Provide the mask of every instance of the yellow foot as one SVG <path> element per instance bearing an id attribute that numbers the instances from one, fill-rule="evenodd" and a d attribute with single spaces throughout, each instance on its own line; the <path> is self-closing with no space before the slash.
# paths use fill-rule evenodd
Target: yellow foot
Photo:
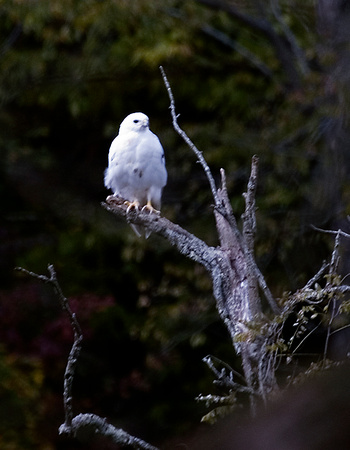
<path id="1" fill-rule="evenodd" d="M 143 212 L 148 211 L 149 211 L 150 214 L 154 213 L 159 215 L 160 213 L 161 212 L 157 210 L 152 206 L 151 201 L 148 201 L 146 205 L 144 206 L 143 207 L 141 211 Z"/>
<path id="2" fill-rule="evenodd" d="M 130 201 L 125 201 L 124 204 L 128 205 L 127 212 L 127 213 L 131 212 L 129 211 L 133 209 L 139 210 L 139 203 L 138 201 L 128 202 Z"/>

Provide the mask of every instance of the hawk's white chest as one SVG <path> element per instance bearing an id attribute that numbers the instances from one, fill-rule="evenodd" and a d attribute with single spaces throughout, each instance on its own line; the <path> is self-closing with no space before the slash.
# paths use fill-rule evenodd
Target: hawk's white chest
<path id="1" fill-rule="evenodd" d="M 105 174 L 105 183 L 106 187 L 111 188 L 114 194 L 121 197 L 130 202 L 138 201 L 141 206 L 150 201 L 156 209 L 160 209 L 161 197 L 162 190 L 166 183 L 167 179 L 167 172 L 165 166 L 164 152 L 161 144 L 157 136 L 150 131 L 148 127 L 148 117 L 141 113 L 134 113 L 127 117 L 121 125 L 119 134 L 112 143 L 109 152 L 109 164 Z"/>

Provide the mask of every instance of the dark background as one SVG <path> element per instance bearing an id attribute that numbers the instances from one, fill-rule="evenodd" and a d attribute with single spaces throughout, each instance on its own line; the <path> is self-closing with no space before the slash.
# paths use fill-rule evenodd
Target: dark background
<path id="1" fill-rule="evenodd" d="M 75 412 L 95 412 L 130 432 L 159 445 L 196 427 L 207 410 L 193 399 L 199 394 L 214 392 L 211 373 L 201 360 L 210 353 L 239 369 L 229 337 L 216 312 L 209 279 L 202 268 L 186 260 L 155 234 L 147 240 L 137 238 L 127 224 L 106 212 L 100 205 L 108 193 L 102 184 L 109 146 L 125 116 L 139 110 L 150 116 L 151 130 L 158 135 L 164 147 L 169 178 L 163 197 L 162 213 L 212 245 L 217 245 L 210 190 L 204 173 L 193 155 L 172 128 L 168 98 L 158 66 L 162 64 L 172 85 L 180 124 L 204 155 L 218 182 L 220 168 L 225 167 L 234 212 L 239 220 L 253 153 L 260 157 L 256 258 L 276 298 L 303 285 L 330 255 L 333 239 L 315 231 L 309 225 L 350 231 L 347 219 L 350 192 L 348 107 L 349 87 L 349 8 L 342 1 L 299 1 L 261 2 L 257 0 L 227 1 L 121 1 L 39 0 L 27 2 L 5 0 L 0 2 L 0 238 L 0 447 L 25 449 L 86 448 L 87 444 L 69 443 L 58 438 L 57 429 L 63 421 L 62 388 L 64 369 L 73 335 L 51 288 L 13 270 L 16 265 L 46 275 L 48 262 L 54 264 L 61 286 L 80 322 L 85 337 L 74 386 Z M 342 273 L 348 272 L 348 249 L 343 242 Z"/>

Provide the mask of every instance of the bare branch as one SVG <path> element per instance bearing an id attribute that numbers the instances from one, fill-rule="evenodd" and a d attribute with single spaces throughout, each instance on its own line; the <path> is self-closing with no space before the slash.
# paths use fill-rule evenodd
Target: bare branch
<path id="1" fill-rule="evenodd" d="M 229 241 L 233 247 L 233 251 L 237 256 L 238 252 L 237 249 L 241 247 L 244 249 L 249 262 L 249 271 L 252 277 L 257 280 L 260 288 L 263 292 L 271 308 L 277 315 L 281 312 L 269 288 L 263 275 L 258 267 L 254 258 L 254 254 L 246 249 L 242 241 L 242 237 L 238 229 L 237 223 L 228 197 L 226 182 L 226 178 L 224 169 L 221 169 L 221 188 L 218 192 L 224 208 L 225 212 L 224 216 L 220 219 L 220 217 L 216 216 L 217 226 L 221 244 L 225 249 Z M 255 196 L 256 185 L 254 189 L 254 183 L 256 183 L 257 160 L 253 159 L 252 164 L 254 167 L 252 179 L 254 180 L 248 187 L 248 191 L 251 195 Z M 255 226 L 255 197 L 251 200 L 248 200 L 253 217 L 249 216 L 251 221 Z M 221 222 L 226 219 L 228 222 L 234 235 L 234 239 L 226 230 L 226 235 L 225 237 L 224 227 Z M 252 249 L 254 246 L 254 242 L 252 242 Z M 257 292 L 252 292 L 257 296 Z"/>
<path id="2" fill-rule="evenodd" d="M 339 229 L 335 239 L 330 266 L 330 270 L 329 271 L 330 275 L 336 275 L 338 271 L 340 259 L 339 253 L 340 237 L 340 231 Z M 327 284 L 331 284 L 330 278 L 327 282 Z"/>
<path id="3" fill-rule="evenodd" d="M 325 287 L 319 291 L 311 289 L 305 292 L 303 287 L 300 292 L 308 295 L 304 299 L 303 297 L 303 301 L 310 304 L 318 304 L 322 303 L 327 296 L 331 297 L 335 295 L 341 296 L 344 294 L 350 293 L 350 286 L 346 285 L 334 285 Z"/>
<path id="4" fill-rule="evenodd" d="M 272 310 L 275 314 L 280 314 L 281 310 L 277 304 L 275 299 L 272 294 L 266 282 L 265 278 L 258 267 L 254 259 L 255 267 L 254 266 L 255 274 L 257 278 L 259 285 L 260 288 L 263 292 L 266 299 Z"/>
<path id="5" fill-rule="evenodd" d="M 350 234 L 346 233 L 343 231 L 339 229 L 340 230 L 325 230 L 315 226 L 311 224 L 311 226 L 314 230 L 327 234 L 331 234 L 336 235 L 338 234 L 346 238 L 350 238 Z"/>
<path id="6" fill-rule="evenodd" d="M 295 354 L 297 353 L 297 351 L 311 335 L 322 325 L 322 322 L 320 322 L 309 332 L 304 336 L 295 348 L 292 353 Z"/>
<path id="7" fill-rule="evenodd" d="M 340 236 L 350 237 L 350 236 L 343 232 L 339 229 L 336 233 L 332 232 L 331 234 L 335 234 L 335 239 L 334 246 L 332 254 L 331 262 L 329 266 L 329 273 L 330 277 L 328 277 L 324 292 L 337 293 L 338 295 L 346 292 L 350 292 L 350 286 L 338 286 L 334 281 L 334 277 L 337 276 L 340 258 L 339 253 L 340 240 Z M 325 342 L 323 360 L 325 364 L 329 345 L 329 340 L 332 333 L 331 329 L 335 318 L 337 314 L 337 302 L 335 297 L 329 294 L 329 301 L 328 306 L 331 311 L 331 316 L 328 322 L 326 339 Z M 329 229 L 327 232 L 329 233 Z"/>
<path id="8" fill-rule="evenodd" d="M 350 286 L 346 285 L 342 285 L 344 286 L 334 286 L 328 290 L 330 290 L 330 292 L 339 294 L 340 295 L 347 293 L 350 293 Z"/>
<path id="9" fill-rule="evenodd" d="M 331 331 L 333 323 L 333 321 L 336 315 L 336 302 L 334 298 L 330 298 L 328 305 L 329 306 L 331 306 L 331 316 L 328 322 L 327 331 L 324 348 L 323 357 L 323 361 L 325 362 L 327 358 L 327 356 L 329 345 L 329 340 L 331 335 Z"/>
<path id="10" fill-rule="evenodd" d="M 102 206 L 111 212 L 135 224 L 144 226 L 151 231 L 164 237 L 171 245 L 176 247 L 180 252 L 189 258 L 203 265 L 208 271 L 213 281 L 213 289 L 218 311 L 222 319 L 227 326 L 233 340 L 245 322 L 250 322 L 256 313 L 254 308 L 256 305 L 250 300 L 246 290 L 246 264 L 243 250 L 237 241 L 231 244 L 234 255 L 234 269 L 230 257 L 230 247 L 218 248 L 210 247 L 206 243 L 174 223 L 163 217 L 155 214 L 150 215 L 146 212 L 132 210 L 127 213 L 127 208 L 123 200 L 110 195 Z"/>
<path id="11" fill-rule="evenodd" d="M 261 381 L 268 384 L 257 388 L 266 395 L 275 385 L 273 367 L 264 363 L 263 356 L 266 351 L 259 338 L 250 338 L 249 323 L 255 320 L 261 312 L 261 308 L 257 290 L 254 293 L 250 292 L 248 280 L 249 279 L 248 270 L 258 270 L 247 259 L 247 254 L 241 244 L 242 240 L 236 226 L 232 210 L 226 211 L 226 203 L 230 201 L 225 197 L 226 187 L 224 172 L 222 170 L 223 186 L 218 192 L 219 196 L 225 211 L 224 215 L 216 213 L 217 225 L 221 246 L 217 248 L 210 247 L 195 236 L 165 218 L 155 214 L 150 215 L 145 212 L 134 210 L 128 212 L 124 200 L 110 195 L 102 205 L 106 209 L 130 222 L 143 226 L 151 231 L 164 237 L 184 255 L 201 264 L 208 270 L 213 282 L 213 291 L 219 313 L 221 318 L 227 327 L 237 352 L 241 354 L 244 372 L 248 390 L 256 388 L 254 367 L 259 364 Z M 238 337 L 247 335 L 247 340 L 243 340 Z"/>
<path id="12" fill-rule="evenodd" d="M 242 237 L 237 225 L 237 222 L 233 212 L 232 207 L 228 195 L 226 181 L 226 176 L 225 171 L 222 167 L 220 170 L 221 178 L 221 187 L 218 191 L 219 199 L 223 207 L 224 214 L 220 214 L 227 220 L 230 227 L 234 234 L 236 239 L 242 244 Z"/>
<path id="13" fill-rule="evenodd" d="M 164 70 L 162 66 L 160 66 L 160 70 L 162 75 L 165 86 L 167 90 L 170 102 L 170 107 L 174 129 L 182 138 L 195 154 L 203 168 L 209 182 L 212 193 L 216 207 L 220 208 L 220 203 L 218 198 L 216 184 L 209 167 L 204 158 L 202 154 L 183 130 L 179 127 L 177 120 L 178 116 L 175 109 L 175 103 L 172 91 Z"/>
<path id="14" fill-rule="evenodd" d="M 242 215 L 243 223 L 243 236 L 244 250 L 247 262 L 248 269 L 247 271 L 248 291 L 251 305 L 255 305 L 254 309 L 256 313 L 261 311 L 261 303 L 258 290 L 258 282 L 256 268 L 257 267 L 254 256 L 254 249 L 256 229 L 255 202 L 255 198 L 257 185 L 258 165 L 259 159 L 255 154 L 252 158 L 251 171 L 247 187 L 247 193 L 242 194 L 244 196 L 246 205 L 244 214 Z"/>
<path id="15" fill-rule="evenodd" d="M 115 443 L 120 445 L 127 446 L 137 449 L 152 450 L 157 450 L 157 448 L 136 437 L 132 436 L 123 430 L 115 427 L 107 422 L 105 419 L 93 414 L 78 414 L 73 420 L 71 430 L 75 437 L 83 428 L 92 428 L 95 434 L 99 434 L 109 438 Z M 60 428 L 60 435 L 66 431 Z"/>
<path id="16" fill-rule="evenodd" d="M 64 392 L 63 394 L 64 400 L 65 422 L 62 426 L 67 429 L 71 427 L 73 416 L 72 399 L 73 401 L 72 388 L 76 365 L 81 349 L 81 343 L 83 339 L 81 328 L 75 316 L 70 307 L 68 299 L 64 295 L 58 282 L 54 267 L 51 264 L 47 266 L 50 274 L 50 277 L 34 273 L 20 267 L 16 269 L 53 286 L 53 288 L 59 299 L 62 308 L 68 316 L 74 333 L 74 342 L 68 357 L 67 363 L 64 376 Z"/>
<path id="17" fill-rule="evenodd" d="M 117 216 L 125 218 L 129 222 L 143 226 L 152 232 L 163 237 L 173 246 L 177 248 L 180 253 L 198 263 L 202 264 L 210 274 L 213 281 L 213 289 L 218 311 L 222 319 L 228 328 L 233 339 L 235 332 L 235 322 L 232 317 L 228 319 L 230 315 L 228 302 L 226 300 L 227 292 L 231 289 L 228 275 L 231 269 L 226 253 L 219 248 L 210 247 L 204 242 L 178 225 L 159 215 L 133 210 L 127 211 L 127 207 L 124 203 L 124 200 L 111 195 L 107 197 L 106 202 L 101 204 L 103 207 Z"/>
<path id="18" fill-rule="evenodd" d="M 226 183 L 226 177 L 224 169 L 220 169 L 221 179 L 221 188 L 218 189 L 218 195 L 221 206 L 221 211 L 215 210 L 216 227 L 220 241 L 221 248 L 229 249 L 233 247 L 243 247 L 242 238 L 241 234 L 238 228 L 236 219 L 233 213 L 231 204 L 228 195 Z M 217 214 L 218 211 L 221 214 Z"/>
<path id="19" fill-rule="evenodd" d="M 75 315 L 71 310 L 68 299 L 64 295 L 58 282 L 55 270 L 52 264 L 47 267 L 51 276 L 39 275 L 20 267 L 16 269 L 41 281 L 52 285 L 59 299 L 62 308 L 68 315 L 74 334 L 74 341 L 67 362 L 64 378 L 64 401 L 65 421 L 59 428 L 59 434 L 63 434 L 76 436 L 81 428 L 91 427 L 94 429 L 94 433 L 98 433 L 109 438 L 116 444 L 127 445 L 136 449 L 157 450 L 157 448 L 147 443 L 140 439 L 130 435 L 126 432 L 107 423 L 105 419 L 93 414 L 80 414 L 73 418 L 73 413 L 72 402 L 73 398 L 72 393 L 72 388 L 76 365 L 81 349 L 81 344 L 83 337 L 80 325 L 77 320 Z"/>
<path id="20" fill-rule="evenodd" d="M 254 248 L 254 240 L 256 224 L 255 213 L 255 196 L 257 181 L 258 158 L 253 156 L 252 163 L 252 170 L 246 196 L 246 212 L 245 214 L 247 218 L 244 227 L 247 236 L 250 234 L 251 240 L 251 251 L 249 251 L 242 241 L 242 237 L 238 229 L 237 223 L 229 200 L 227 191 L 225 171 L 221 168 L 221 188 L 218 192 L 221 201 L 224 208 L 225 213 L 223 218 L 217 217 L 217 227 L 222 247 L 232 248 L 232 252 L 237 255 L 239 253 L 237 249 L 241 247 L 244 251 L 249 262 L 249 267 L 248 271 L 251 277 L 257 281 L 265 296 L 270 306 L 275 313 L 279 314 L 280 310 L 271 292 L 268 287 L 264 277 L 257 265 L 255 261 L 253 252 Z M 222 223 L 226 218 L 233 232 L 233 236 L 227 231 Z M 253 280 L 253 290 L 252 294 L 258 297 Z M 249 227 L 253 227 L 254 231 L 252 234 L 248 232 Z M 260 301 L 257 297 L 255 301 Z"/>
<path id="21" fill-rule="evenodd" d="M 103 207 L 114 214 L 124 218 L 128 221 L 137 225 L 142 225 L 150 231 L 159 234 L 169 241 L 171 245 L 175 246 L 181 253 L 193 260 L 203 265 L 207 270 L 211 271 L 217 255 L 215 247 L 210 247 L 204 242 L 178 225 L 159 215 L 155 214 L 150 214 L 146 212 L 133 210 L 127 211 L 127 207 L 124 203 L 124 200 L 111 195 L 106 198 L 106 203 L 101 203 Z"/>
<path id="22" fill-rule="evenodd" d="M 339 229 L 337 231 L 329 230 L 324 230 L 319 228 L 312 225 L 311 226 L 312 228 L 323 233 L 335 235 L 335 240 L 331 261 L 329 268 L 329 274 L 332 275 L 336 275 L 338 268 L 340 259 L 339 254 L 340 236 L 347 237 L 345 238 L 350 238 L 350 235 L 346 233 Z M 327 287 L 331 285 L 331 280 L 327 280 Z"/>
<path id="23" fill-rule="evenodd" d="M 243 237 L 245 241 L 246 246 L 249 252 L 253 253 L 254 249 L 254 245 L 256 230 L 255 200 L 257 185 L 258 167 L 259 159 L 255 154 L 252 158 L 251 171 L 250 177 L 248 183 L 247 189 L 247 193 L 242 194 L 244 195 L 246 205 L 244 214 L 242 215 L 243 223 Z"/>
<path id="24" fill-rule="evenodd" d="M 251 387 L 245 386 L 239 383 L 235 382 L 233 378 L 233 374 L 239 377 L 244 381 L 244 378 L 240 374 L 236 372 L 229 366 L 225 362 L 221 361 L 216 358 L 209 355 L 202 359 L 208 366 L 216 376 L 216 381 L 215 379 L 214 384 L 224 386 L 233 389 L 238 392 L 247 393 L 251 395 L 256 393 Z M 216 368 L 213 359 L 224 367 L 220 371 Z"/>
<path id="25" fill-rule="evenodd" d="M 39 280 L 45 283 L 49 283 L 51 279 L 44 275 L 40 275 L 28 270 L 21 267 L 16 267 L 15 270 L 22 272 Z"/>

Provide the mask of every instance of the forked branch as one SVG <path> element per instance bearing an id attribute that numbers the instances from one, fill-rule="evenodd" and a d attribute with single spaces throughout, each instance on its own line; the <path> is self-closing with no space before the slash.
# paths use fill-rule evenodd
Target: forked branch
<path id="1" fill-rule="evenodd" d="M 64 376 L 64 388 L 63 397 L 64 401 L 65 421 L 63 425 L 61 425 L 60 430 L 70 430 L 71 428 L 73 417 L 73 411 L 72 402 L 73 398 L 72 391 L 72 387 L 75 371 L 77 361 L 81 351 L 81 343 L 83 339 L 81 328 L 77 320 L 75 313 L 73 313 L 70 307 L 68 299 L 64 295 L 58 282 L 55 270 L 53 265 L 49 264 L 48 269 L 50 276 L 40 275 L 20 267 L 16 268 L 16 269 L 41 281 L 52 286 L 60 302 L 62 308 L 69 318 L 74 335 L 74 339 L 72 347 L 68 357 L 67 363 Z"/>
<path id="2" fill-rule="evenodd" d="M 157 448 L 138 438 L 130 435 L 125 431 L 107 423 L 105 419 L 93 414 L 80 414 L 74 417 L 72 404 L 73 400 L 73 396 L 72 389 L 77 361 L 80 355 L 83 336 L 80 325 L 75 315 L 70 308 L 69 301 L 64 295 L 58 282 L 54 266 L 49 264 L 48 269 L 50 276 L 40 275 L 20 267 L 16 269 L 45 283 L 51 284 L 60 302 L 62 308 L 69 318 L 74 335 L 74 339 L 72 347 L 68 357 L 64 378 L 64 394 L 63 392 L 64 401 L 65 421 L 59 428 L 59 434 L 76 436 L 81 429 L 89 427 L 92 428 L 95 434 L 99 434 L 109 438 L 115 443 L 120 445 L 127 446 L 137 449 L 152 450 L 157 450 Z"/>

